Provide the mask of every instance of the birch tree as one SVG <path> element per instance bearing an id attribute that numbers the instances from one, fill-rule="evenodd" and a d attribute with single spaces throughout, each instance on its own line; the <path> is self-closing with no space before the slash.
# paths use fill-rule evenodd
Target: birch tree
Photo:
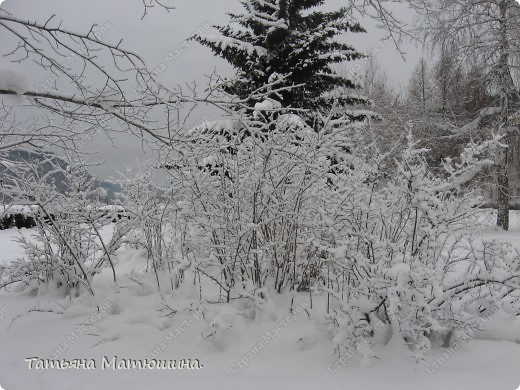
<path id="1" fill-rule="evenodd" d="M 497 225 L 507 231 L 509 227 L 509 204 L 511 197 L 509 181 L 510 162 L 515 151 L 513 147 L 518 131 L 519 100 L 520 30 L 520 5 L 514 0 L 472 0 L 468 1 L 440 0 L 437 9 L 425 30 L 426 34 L 432 38 L 432 43 L 455 54 L 459 63 L 478 64 L 484 67 L 487 86 L 497 97 L 495 103 L 481 110 L 471 124 L 462 129 L 469 129 L 481 126 L 484 120 L 493 122 L 494 132 L 502 135 L 505 146 L 496 156 L 496 178 L 498 209 Z"/>

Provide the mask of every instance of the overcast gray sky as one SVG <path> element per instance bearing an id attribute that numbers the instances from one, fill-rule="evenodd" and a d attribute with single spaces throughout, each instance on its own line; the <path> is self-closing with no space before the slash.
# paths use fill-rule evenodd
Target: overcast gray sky
<path id="1" fill-rule="evenodd" d="M 101 26 L 108 22 L 112 26 L 102 39 L 116 43 L 122 38 L 124 47 L 138 53 L 146 62 L 149 68 L 153 69 L 163 61 L 163 57 L 176 48 L 188 37 L 206 22 L 213 24 L 226 24 L 228 19 L 227 12 L 241 10 L 239 0 L 166 0 L 177 8 L 168 13 L 158 8 L 152 9 L 145 19 L 141 20 L 143 9 L 142 0 L 5 0 L 1 7 L 18 17 L 32 20 L 45 21 L 55 13 L 57 19 L 63 20 L 63 27 L 76 31 L 86 32 L 94 22 Z M 171 85 L 197 79 L 202 81 L 202 75 L 210 73 L 215 67 L 221 74 L 231 74 L 232 71 L 225 61 L 214 57 L 209 49 L 193 42 L 185 53 L 174 61 L 160 77 L 160 82 Z M 142 161 L 153 160 L 153 153 L 144 151 L 140 141 L 129 135 L 118 135 L 114 138 L 118 149 L 114 149 L 104 136 L 99 136 L 88 146 L 89 150 L 97 151 L 96 159 L 105 160 L 104 166 L 96 170 L 100 176 L 109 177 L 126 165 L 136 166 L 136 159 Z M 404 86 L 421 53 L 413 44 L 403 44 L 402 48 L 407 52 L 406 61 L 399 56 L 392 43 L 388 42 L 376 56 L 389 77 L 397 88 Z M 384 32 L 377 29 L 374 22 L 370 20 L 362 20 L 362 24 L 368 30 L 368 34 L 352 34 L 345 39 L 359 50 L 369 53 L 384 36 Z M 26 63 L 21 65 L 10 63 L 8 58 L 0 57 L 0 69 L 13 69 L 22 71 L 31 85 L 38 85 L 48 76 L 34 64 Z M 13 48 L 17 42 L 3 29 L 0 35 L 0 53 L 4 54 Z M 326 4 L 327 8 L 339 8 L 345 0 L 327 0 Z M 411 19 L 404 8 L 400 11 L 403 18 Z"/>

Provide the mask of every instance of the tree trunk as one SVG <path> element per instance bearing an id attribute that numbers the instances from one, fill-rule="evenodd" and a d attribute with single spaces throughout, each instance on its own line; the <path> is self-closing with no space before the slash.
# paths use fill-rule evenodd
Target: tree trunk
<path id="1" fill-rule="evenodd" d="M 509 189 L 508 166 L 508 150 L 501 151 L 500 161 L 497 165 L 497 201 L 498 207 L 497 222 L 497 226 L 507 231 L 509 228 L 509 212 L 510 194 Z"/>
<path id="2" fill-rule="evenodd" d="M 499 152 L 499 160 L 497 166 L 497 200 L 498 206 L 497 221 L 497 225 L 504 230 L 509 230 L 509 213 L 510 193 L 508 173 L 508 157 L 512 146 L 511 138 L 508 133 L 509 129 L 508 116 L 512 101 L 512 95 L 514 90 L 514 86 L 509 67 L 508 17 L 507 13 L 508 5 L 508 0 L 503 0 L 499 2 L 500 12 L 500 17 L 499 21 L 500 29 L 500 55 L 498 67 L 500 87 L 501 122 L 501 126 L 505 135 L 504 140 L 508 148 Z"/>

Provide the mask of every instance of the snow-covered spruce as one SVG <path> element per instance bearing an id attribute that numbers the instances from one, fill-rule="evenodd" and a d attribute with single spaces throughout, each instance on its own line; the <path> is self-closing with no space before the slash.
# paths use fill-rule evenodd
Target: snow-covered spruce
<path id="1" fill-rule="evenodd" d="M 195 34 L 194 39 L 210 48 L 217 55 L 228 61 L 236 70 L 236 77 L 226 83 L 225 90 L 229 93 L 247 101 L 250 106 L 258 104 L 255 108 L 266 107 L 266 97 L 271 101 L 276 101 L 285 108 L 299 109 L 301 117 L 311 126 L 320 120 L 320 115 L 328 116 L 334 106 L 334 115 L 341 116 L 347 113 L 341 109 L 357 105 L 365 105 L 369 103 L 369 98 L 351 92 L 359 86 L 350 78 L 345 75 L 339 75 L 332 69 L 332 65 L 363 58 L 362 54 L 354 49 L 351 45 L 339 42 L 336 38 L 343 33 L 354 34 L 364 32 L 363 28 L 349 16 L 346 7 L 326 13 L 319 8 L 324 1 L 318 0 L 294 0 L 290 2 L 279 0 L 241 0 L 245 10 L 244 14 L 231 14 L 230 24 L 225 26 L 216 26 L 221 35 Z M 352 119 L 361 119 L 375 115 L 373 112 L 351 110 L 348 116 Z"/>

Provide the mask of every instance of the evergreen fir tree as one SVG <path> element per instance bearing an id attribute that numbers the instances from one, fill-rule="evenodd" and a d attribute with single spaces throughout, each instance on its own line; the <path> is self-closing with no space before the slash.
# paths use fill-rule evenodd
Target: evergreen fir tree
<path id="1" fill-rule="evenodd" d="M 368 103 L 368 98 L 345 92 L 359 87 L 353 81 L 334 72 L 330 65 L 362 58 L 362 54 L 356 51 L 352 46 L 338 42 L 334 38 L 346 32 L 356 33 L 365 31 L 359 24 L 347 20 L 345 7 L 333 12 L 324 12 L 312 9 L 322 5 L 325 0 L 241 0 L 247 12 L 243 14 L 229 14 L 231 24 L 238 24 L 241 28 L 235 29 L 230 26 L 215 26 L 223 36 L 218 37 L 197 35 L 193 38 L 211 48 L 214 53 L 228 61 L 237 71 L 236 78 L 229 83 L 227 91 L 245 100 L 272 82 L 278 80 L 275 88 L 294 87 L 272 93 L 269 97 L 279 102 L 283 107 L 309 110 L 309 114 L 304 116 L 307 122 L 312 122 L 314 113 L 319 112 L 328 115 L 334 103 L 339 108 Z M 364 119 L 367 111 L 343 110 L 351 119 Z M 247 103 L 256 104 L 254 97 Z"/>

